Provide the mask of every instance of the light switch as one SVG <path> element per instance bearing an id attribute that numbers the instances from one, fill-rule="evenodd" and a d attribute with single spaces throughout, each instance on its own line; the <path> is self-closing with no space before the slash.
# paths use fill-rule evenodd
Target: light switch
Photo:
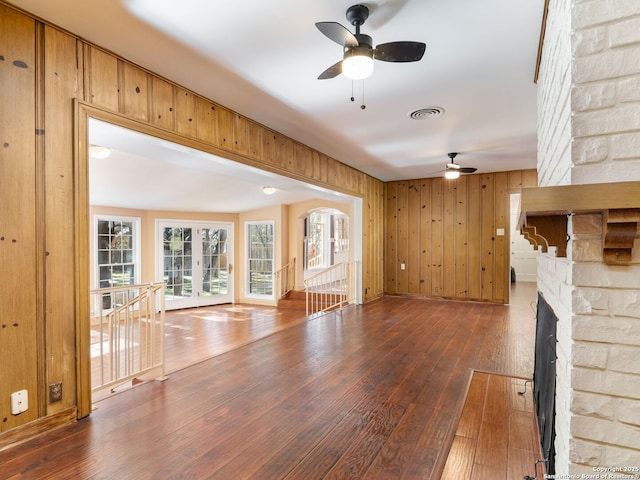
<path id="1" fill-rule="evenodd" d="M 496 235 L 499 236 L 504 236 L 505 234 L 505 229 L 503 228 L 498 228 L 496 232 Z"/>

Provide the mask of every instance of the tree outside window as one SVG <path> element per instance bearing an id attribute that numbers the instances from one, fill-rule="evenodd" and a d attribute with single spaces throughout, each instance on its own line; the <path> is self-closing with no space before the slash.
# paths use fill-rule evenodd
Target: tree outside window
<path id="1" fill-rule="evenodd" d="M 273 295 L 273 280 L 274 234 L 274 227 L 272 223 L 266 222 L 261 223 L 249 223 L 247 227 L 248 239 L 248 291 L 250 295 L 262 295 L 269 296 Z"/>

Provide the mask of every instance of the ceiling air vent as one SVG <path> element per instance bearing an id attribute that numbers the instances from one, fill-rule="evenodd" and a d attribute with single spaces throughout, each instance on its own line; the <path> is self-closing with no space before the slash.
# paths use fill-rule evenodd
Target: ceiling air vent
<path id="1" fill-rule="evenodd" d="M 420 120 L 430 118 L 435 118 L 440 116 L 444 114 L 444 109 L 440 107 L 426 107 L 409 112 L 408 115 L 411 118 L 415 120 Z"/>

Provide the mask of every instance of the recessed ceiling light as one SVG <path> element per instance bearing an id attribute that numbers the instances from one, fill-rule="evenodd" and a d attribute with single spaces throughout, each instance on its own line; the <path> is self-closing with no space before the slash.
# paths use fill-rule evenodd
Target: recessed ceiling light
<path id="1" fill-rule="evenodd" d="M 89 155 L 94 158 L 100 159 L 104 159 L 109 157 L 111 153 L 110 149 L 102 146 L 96 145 L 91 145 L 89 148 Z"/>

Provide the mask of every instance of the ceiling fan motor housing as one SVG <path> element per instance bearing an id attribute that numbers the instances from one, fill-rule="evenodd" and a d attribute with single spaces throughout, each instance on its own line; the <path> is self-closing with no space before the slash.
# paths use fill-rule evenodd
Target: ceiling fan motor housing
<path id="1" fill-rule="evenodd" d="M 347 9 L 346 13 L 346 17 L 349 22 L 353 25 L 357 27 L 361 26 L 366 21 L 369 16 L 369 10 L 367 6 L 362 4 L 358 4 L 352 6 Z"/>
<path id="2" fill-rule="evenodd" d="M 358 46 L 345 46 L 344 51 L 345 57 L 349 54 L 354 54 L 365 55 L 371 57 L 373 56 L 373 41 L 371 36 L 364 34 L 359 33 L 354 35 L 358 42 Z"/>

